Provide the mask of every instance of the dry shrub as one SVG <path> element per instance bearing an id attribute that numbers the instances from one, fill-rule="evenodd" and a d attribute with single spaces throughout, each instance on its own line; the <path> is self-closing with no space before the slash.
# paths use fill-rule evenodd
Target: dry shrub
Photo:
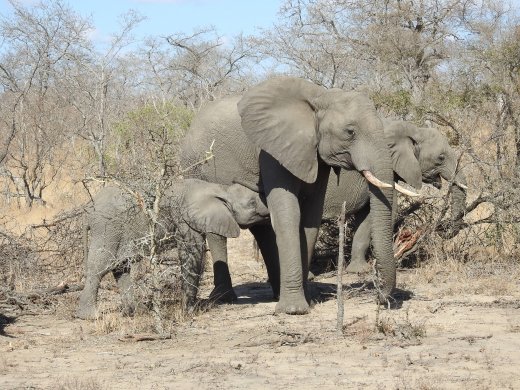
<path id="1" fill-rule="evenodd" d="M 18 236 L 4 230 L 0 232 L 0 286 L 4 289 L 15 290 L 13 289 L 22 288 L 25 280 L 37 266 L 38 262 L 38 256 L 34 249 L 32 242 L 23 236 Z"/>
<path id="2" fill-rule="evenodd" d="M 409 314 L 409 308 L 406 309 L 403 315 L 394 311 L 381 311 L 378 306 L 375 327 L 377 332 L 400 341 L 402 347 L 402 343 L 406 343 L 406 345 L 416 345 L 421 343 L 421 339 L 426 336 L 426 326 L 424 320 L 411 320 Z"/>

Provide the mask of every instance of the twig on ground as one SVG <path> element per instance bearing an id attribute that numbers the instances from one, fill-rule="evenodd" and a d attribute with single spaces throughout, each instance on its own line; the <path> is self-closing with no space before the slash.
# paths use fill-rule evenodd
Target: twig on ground
<path id="1" fill-rule="evenodd" d="M 117 340 L 124 342 L 132 342 L 149 341 L 166 340 L 171 339 L 171 334 L 167 333 L 163 334 L 127 334 Z"/>

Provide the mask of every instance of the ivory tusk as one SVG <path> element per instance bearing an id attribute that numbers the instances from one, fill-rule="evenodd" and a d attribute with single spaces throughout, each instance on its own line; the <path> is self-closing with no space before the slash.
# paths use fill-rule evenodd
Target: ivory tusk
<path id="1" fill-rule="evenodd" d="M 465 185 L 457 182 L 453 183 L 459 187 L 464 190 L 468 190 L 468 187 Z"/>
<path id="2" fill-rule="evenodd" d="M 363 170 L 362 173 L 363 175 L 366 179 L 368 181 L 375 186 L 381 188 L 392 188 L 392 185 L 387 183 L 383 182 L 375 177 L 371 172 L 367 170 Z"/>
<path id="3" fill-rule="evenodd" d="M 405 195 L 413 197 L 417 197 L 420 196 L 419 194 L 413 191 L 407 189 L 397 183 L 395 183 L 395 189 Z"/>

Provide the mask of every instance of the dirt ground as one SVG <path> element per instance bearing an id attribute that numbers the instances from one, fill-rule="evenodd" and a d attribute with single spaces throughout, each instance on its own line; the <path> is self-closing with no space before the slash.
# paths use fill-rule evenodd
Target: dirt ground
<path id="1" fill-rule="evenodd" d="M 427 264 L 418 269 L 398 271 L 399 304 L 397 309 L 377 311 L 370 284 L 365 285 L 367 276 L 345 275 L 345 324 L 342 336 L 336 332 L 337 304 L 334 295 L 335 276 L 321 277 L 311 285 L 318 302 L 307 316 L 273 315 L 275 303 L 271 301 L 262 263 L 254 259 L 251 237 L 245 234 L 231 243 L 231 268 L 239 300 L 237 304 L 215 307 L 173 327 L 171 339 L 150 341 L 130 341 L 124 335 L 139 333 L 144 318 L 121 318 L 115 305 L 96 321 L 83 321 L 72 317 L 78 295 L 74 293 L 62 295 L 47 315 L 19 315 L 0 331 L 0 389 L 260 389 L 269 388 L 292 389 L 328 388 L 355 389 L 511 389 L 520 388 L 520 282 L 518 265 L 489 264 L 485 265 Z M 206 272 L 200 296 L 208 296 L 212 282 L 212 272 Z M 104 289 L 100 299 L 117 302 L 116 291 Z"/>

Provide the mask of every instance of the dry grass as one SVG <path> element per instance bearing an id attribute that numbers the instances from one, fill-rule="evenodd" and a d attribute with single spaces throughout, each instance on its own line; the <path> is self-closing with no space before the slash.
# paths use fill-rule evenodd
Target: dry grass
<path id="1" fill-rule="evenodd" d="M 464 294 L 481 294 L 502 296 L 509 295 L 513 295 L 518 292 L 518 281 L 520 278 L 520 270 L 517 264 L 513 261 L 478 261 L 463 263 L 454 259 L 434 259 L 422 265 L 411 273 L 411 277 L 418 283 L 430 284 L 434 287 L 438 297 L 453 296 Z"/>
<path id="2" fill-rule="evenodd" d="M 88 379 L 76 377 L 71 377 L 73 378 L 68 378 L 58 381 L 55 388 L 57 390 L 102 390 L 107 387 L 101 385 L 100 382 L 93 378 L 88 378 Z"/>

